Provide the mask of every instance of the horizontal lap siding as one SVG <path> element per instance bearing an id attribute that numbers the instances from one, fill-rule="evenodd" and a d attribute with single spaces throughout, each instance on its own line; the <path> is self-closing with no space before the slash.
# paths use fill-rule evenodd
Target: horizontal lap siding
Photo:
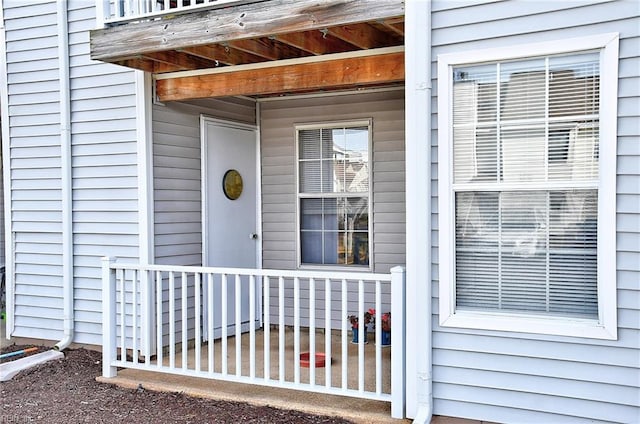
<path id="1" fill-rule="evenodd" d="M 80 0 L 73 0 L 68 3 L 69 55 L 71 100 L 73 228 L 75 332 L 75 342 L 100 344 L 102 328 L 101 301 L 101 256 L 111 256 L 123 261 L 137 261 L 139 256 L 138 201 L 138 183 L 135 82 L 134 72 L 122 67 L 90 60 L 89 30 L 96 28 L 95 9 L 92 3 Z"/>
<path id="2" fill-rule="evenodd" d="M 153 105 L 154 209 L 155 261 L 159 264 L 184 265 L 202 265 L 201 175 L 200 170 L 201 166 L 200 117 L 201 113 L 212 117 L 251 124 L 255 124 L 255 106 L 252 102 L 230 99 L 228 100 L 201 100 L 188 103 L 169 102 L 164 105 Z"/>
<path id="3" fill-rule="evenodd" d="M 13 335 L 53 340 L 62 338 L 62 184 L 60 93 L 56 1 L 33 4 L 25 2 L 4 2 L 7 40 L 7 69 L 11 158 L 11 190 L 15 255 L 15 330 Z M 135 94 L 134 73 L 122 67 L 91 61 L 89 57 L 89 30 L 96 27 L 94 4 L 85 1 L 73 0 L 68 3 L 70 95 L 72 157 L 73 271 L 75 322 L 74 342 L 100 345 L 102 327 L 101 304 L 101 257 L 107 255 L 135 261 L 138 257 L 138 191 Z"/>
<path id="4" fill-rule="evenodd" d="M 52 1 L 33 5 L 23 2 L 4 2 L 5 12 L 7 74 L 9 101 L 8 107 L 9 121 L 2 124 L 9 126 L 10 139 L 2 141 L 9 144 L 11 205 L 13 217 L 15 271 L 13 278 L 9 277 L 8 282 L 15 281 L 15 336 L 46 338 L 61 337 L 62 324 L 61 183 L 59 128 L 59 92 L 56 23 L 56 3 Z"/>
<path id="5" fill-rule="evenodd" d="M 483 48 L 494 47 L 620 31 L 620 50 L 618 130 L 617 264 L 619 341 L 604 341 L 575 338 L 447 329 L 438 327 L 437 300 L 433 301 L 434 311 L 434 413 L 499 422 L 584 422 L 588 420 L 623 422 L 640 422 L 640 301 L 640 233 L 640 165 L 639 130 L 640 78 L 638 74 L 640 24 L 638 2 L 476 2 L 460 3 L 438 2 L 433 3 L 433 70 L 439 54 Z M 437 215 L 434 211 L 434 277 L 437 281 Z M 437 146 L 437 133 L 434 129 L 432 141 Z M 439 293 L 436 280 L 433 293 Z M 434 87 L 438 84 L 434 73 Z"/>
<path id="6" fill-rule="evenodd" d="M 255 124 L 255 103 L 233 99 L 196 100 L 188 103 L 172 102 L 154 105 L 152 117 L 154 194 L 154 241 L 155 263 L 167 265 L 202 266 L 201 169 L 200 114 L 232 121 Z M 169 325 L 168 309 L 169 305 L 168 275 L 165 274 L 163 284 L 165 288 L 163 295 L 163 346 L 168 345 Z M 195 310 L 194 301 L 193 276 L 189 276 L 188 289 L 188 338 L 193 339 Z M 176 337 L 181 338 L 181 298 L 182 276 L 178 273 L 175 277 L 176 318 Z"/>
<path id="7" fill-rule="evenodd" d="M 294 127 L 296 123 L 327 122 L 373 118 L 373 150 L 371 154 L 373 169 L 373 211 L 370 218 L 373 228 L 372 258 L 375 272 L 388 273 L 391 267 L 405 264 L 404 131 L 404 94 L 402 90 L 388 92 L 345 95 L 341 96 L 264 102 L 261 106 L 262 215 L 263 225 L 263 267 L 269 269 L 297 269 L 296 228 L 295 134 Z M 325 325 L 319 320 L 324 318 L 324 293 L 324 281 L 317 281 L 316 286 L 320 296 L 315 315 L 319 318 L 318 325 Z M 333 312 L 333 327 L 341 327 L 343 320 L 342 313 L 338 307 L 339 291 L 334 286 L 332 298 L 336 308 Z M 271 298 L 272 316 L 278 301 L 276 281 L 271 283 Z M 373 307 L 373 291 L 367 288 L 366 308 Z M 287 309 L 293 305 L 293 299 L 287 294 L 285 302 Z M 287 282 L 286 286 L 289 294 L 293 282 Z M 353 301 L 348 312 L 356 312 Z M 306 294 L 306 281 L 302 286 L 302 294 Z M 354 300 L 353 287 L 350 291 L 350 300 Z"/>

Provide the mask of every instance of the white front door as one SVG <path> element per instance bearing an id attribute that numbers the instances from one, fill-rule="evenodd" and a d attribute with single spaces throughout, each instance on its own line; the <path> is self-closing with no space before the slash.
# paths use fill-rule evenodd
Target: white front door
<path id="1" fill-rule="evenodd" d="M 257 189 L 257 131 L 254 127 L 202 117 L 201 127 L 202 131 L 203 223 L 203 260 L 205 266 L 232 268 L 256 268 L 258 248 Z M 249 321 L 249 282 L 247 277 L 242 278 L 240 294 L 235 292 L 235 277 L 230 275 L 226 284 L 227 300 L 226 305 L 227 313 L 226 326 L 230 335 L 235 331 L 235 314 L 237 302 L 241 305 L 241 320 L 243 329 L 248 329 Z M 209 306 L 213 306 L 214 316 L 214 337 L 220 337 L 222 323 L 222 281 L 219 276 L 214 282 L 213 294 L 205 291 L 204 314 L 208 313 Z M 206 338 L 206 327 L 203 332 Z"/>

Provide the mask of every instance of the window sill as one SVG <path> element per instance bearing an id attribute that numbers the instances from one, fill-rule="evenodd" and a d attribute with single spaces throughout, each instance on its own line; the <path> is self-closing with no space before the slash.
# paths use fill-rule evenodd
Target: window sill
<path id="1" fill-rule="evenodd" d="M 531 315 L 469 311 L 457 311 L 450 316 L 440 316 L 440 326 L 445 327 L 474 329 L 479 330 L 488 330 L 562 336 L 589 338 L 607 340 L 617 340 L 617 328 L 609 328 L 596 320 L 562 317 L 550 317 Z"/>
<path id="2" fill-rule="evenodd" d="M 356 273 L 359 272 L 372 272 L 373 270 L 370 265 L 352 265 L 348 266 L 340 265 L 331 265 L 309 264 L 299 264 L 298 269 L 302 271 L 329 271 L 352 272 Z"/>

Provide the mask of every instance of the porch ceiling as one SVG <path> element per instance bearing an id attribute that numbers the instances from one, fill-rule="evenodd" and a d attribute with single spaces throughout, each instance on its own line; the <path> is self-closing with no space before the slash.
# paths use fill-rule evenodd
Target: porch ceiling
<path id="1" fill-rule="evenodd" d="M 156 77 L 156 93 L 160 101 L 235 95 L 259 96 L 389 85 L 404 81 L 404 2 L 400 0 L 295 0 L 268 0 L 214 9 L 200 9 L 189 13 L 169 15 L 142 22 L 134 22 L 91 31 L 91 58 L 153 73 Z"/>

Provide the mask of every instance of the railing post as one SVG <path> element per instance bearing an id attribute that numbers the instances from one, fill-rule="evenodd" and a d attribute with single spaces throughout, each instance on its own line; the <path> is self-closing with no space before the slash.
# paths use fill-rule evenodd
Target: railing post
<path id="1" fill-rule="evenodd" d="M 109 378 L 117 376 L 117 368 L 111 364 L 117 359 L 117 349 L 116 312 L 116 282 L 115 273 L 110 267 L 115 263 L 115 259 L 107 257 L 102 257 L 102 316 L 103 326 L 102 331 L 103 365 L 102 369 L 103 377 Z"/>
<path id="2" fill-rule="evenodd" d="M 391 347 L 391 394 L 392 398 L 391 407 L 391 414 L 393 418 L 404 418 L 405 398 L 405 360 L 406 356 L 405 349 L 406 324 L 405 311 L 405 267 L 397 266 L 391 269 Z"/>
<path id="3" fill-rule="evenodd" d="M 111 7 L 110 0 L 96 0 L 96 28 L 104 28 L 106 22 L 111 16 Z"/>

